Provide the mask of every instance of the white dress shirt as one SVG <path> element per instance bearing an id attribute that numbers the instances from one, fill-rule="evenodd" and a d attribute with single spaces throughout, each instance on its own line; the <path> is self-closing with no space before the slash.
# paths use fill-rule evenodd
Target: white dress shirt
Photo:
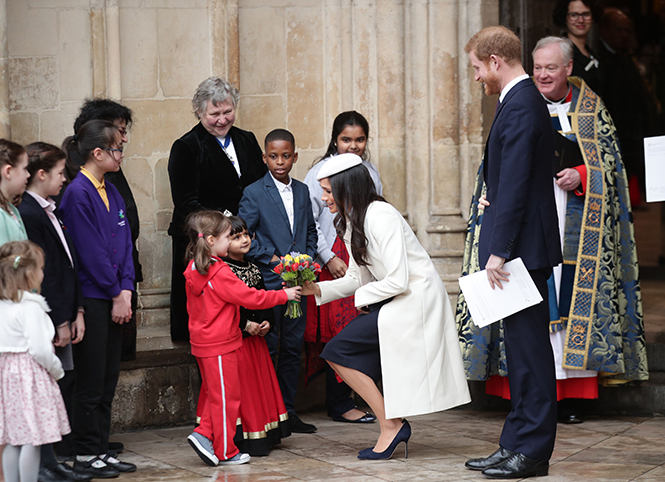
<path id="1" fill-rule="evenodd" d="M 241 173 L 239 163 L 232 139 L 230 138 L 230 134 L 226 137 L 216 137 L 222 148 L 233 165 L 237 172 L 239 178 L 241 177 Z M 228 144 L 226 147 L 224 142 L 228 139 Z"/>
<path id="2" fill-rule="evenodd" d="M 67 243 L 60 223 L 54 212 L 56 208 L 55 202 L 51 199 L 44 199 L 44 198 L 32 191 L 28 190 L 26 192 L 34 198 L 45 211 L 55 229 L 68 256 L 73 267 L 73 259 Z"/>
<path id="3" fill-rule="evenodd" d="M 294 210 L 293 199 L 292 180 L 289 176 L 289 181 L 287 185 L 283 183 L 274 178 L 271 172 L 270 175 L 274 182 L 278 190 L 286 211 L 289 220 L 291 231 L 293 234 L 294 224 Z"/>
<path id="4" fill-rule="evenodd" d="M 528 79 L 530 75 L 526 74 L 517 77 L 508 83 L 502 90 L 499 99 L 500 102 L 503 102 L 503 100 L 507 94 L 515 85 L 523 80 Z"/>

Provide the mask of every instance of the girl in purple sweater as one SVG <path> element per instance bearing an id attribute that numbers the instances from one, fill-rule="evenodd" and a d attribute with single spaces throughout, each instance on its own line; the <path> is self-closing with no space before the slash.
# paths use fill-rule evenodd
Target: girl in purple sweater
<path id="1" fill-rule="evenodd" d="M 84 339 L 74 347 L 73 353 L 77 382 L 73 398 L 73 451 L 76 456 L 75 471 L 101 478 L 115 477 L 121 472 L 134 472 L 136 465 L 119 461 L 108 449 L 112 404 L 120 369 L 122 325 L 130 319 L 134 273 L 130 227 L 126 219 L 124 202 L 114 185 L 104 182 L 104 173 L 119 171 L 123 158 L 121 133 L 110 121 L 92 120 L 83 125 L 76 135 L 64 140 L 65 152 L 76 152 L 86 162 L 66 190 L 61 203 L 62 218 L 70 233 L 79 256 L 79 275 L 84 302 L 86 333 Z"/>

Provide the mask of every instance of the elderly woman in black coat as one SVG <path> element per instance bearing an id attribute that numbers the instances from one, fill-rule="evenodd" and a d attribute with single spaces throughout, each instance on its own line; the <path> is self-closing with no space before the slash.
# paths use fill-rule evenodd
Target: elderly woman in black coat
<path id="1" fill-rule="evenodd" d="M 239 93 L 226 80 L 211 76 L 199 85 L 192 100 L 192 105 L 199 122 L 193 129 L 174 142 L 170 154 L 168 166 L 174 210 L 169 232 L 173 241 L 172 283 L 171 290 L 171 336 L 173 341 L 189 341 L 184 275 L 184 258 L 187 241 L 183 231 L 184 219 L 192 212 L 202 210 L 228 211 L 237 215 L 238 205 L 245 187 L 262 177 L 267 169 L 262 160 L 262 151 L 253 133 L 234 127 Z"/>

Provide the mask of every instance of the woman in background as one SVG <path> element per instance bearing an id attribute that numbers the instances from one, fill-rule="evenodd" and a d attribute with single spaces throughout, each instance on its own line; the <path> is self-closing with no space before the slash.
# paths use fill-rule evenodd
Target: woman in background
<path id="1" fill-rule="evenodd" d="M 597 57 L 588 45 L 588 35 L 592 27 L 594 20 L 600 18 L 600 11 L 595 0 L 559 0 L 555 6 L 553 13 L 554 24 L 565 31 L 565 35 L 572 41 L 574 49 L 573 68 L 572 76 L 576 76 L 582 78 L 594 92 L 601 96 L 601 67 Z"/>

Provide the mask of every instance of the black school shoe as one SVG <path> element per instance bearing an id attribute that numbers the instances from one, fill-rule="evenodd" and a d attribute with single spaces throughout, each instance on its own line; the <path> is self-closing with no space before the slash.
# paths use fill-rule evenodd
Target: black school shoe
<path id="1" fill-rule="evenodd" d="M 134 464 L 126 462 L 122 462 L 109 454 L 104 455 L 100 458 L 104 463 L 121 473 L 128 473 L 133 472 L 137 470 L 137 466 Z"/>
<path id="2" fill-rule="evenodd" d="M 120 472 L 114 468 L 109 466 L 98 457 L 95 457 L 90 460 L 85 461 L 75 460 L 73 468 L 76 473 L 90 475 L 94 478 L 114 478 L 119 476 Z"/>
<path id="3" fill-rule="evenodd" d="M 316 432 L 317 428 L 313 424 L 309 424 L 302 421 L 295 412 L 289 412 L 288 415 L 289 416 L 288 423 L 291 433 L 303 433 L 307 434 Z"/>

